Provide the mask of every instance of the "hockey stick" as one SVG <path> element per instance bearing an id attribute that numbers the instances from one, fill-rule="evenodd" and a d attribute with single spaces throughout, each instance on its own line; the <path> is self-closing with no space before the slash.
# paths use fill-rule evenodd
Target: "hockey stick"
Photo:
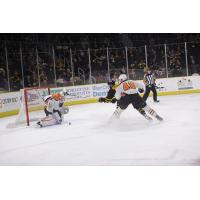
<path id="1" fill-rule="evenodd" d="M 42 97 L 40 93 L 39 93 L 37 89 L 36 88 L 37 93 L 39 96 L 43 101 L 44 102 L 45 102 L 44 97 Z"/>
<path id="2" fill-rule="evenodd" d="M 70 96 L 74 97 L 78 95 L 69 94 L 67 91 L 66 94 L 63 96 Z"/>
<path id="3" fill-rule="evenodd" d="M 156 86 L 154 87 L 157 89 L 162 89 L 166 87 L 160 86 L 162 87 Z"/>

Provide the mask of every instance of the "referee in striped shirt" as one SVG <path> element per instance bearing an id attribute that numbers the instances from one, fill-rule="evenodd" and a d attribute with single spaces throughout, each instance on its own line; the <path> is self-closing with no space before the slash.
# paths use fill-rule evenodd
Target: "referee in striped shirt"
<path id="1" fill-rule="evenodd" d="M 154 102 L 159 102 L 159 100 L 157 100 L 157 94 L 155 81 L 156 79 L 154 73 L 152 73 L 152 72 L 147 66 L 144 70 L 145 73 L 143 81 L 145 85 L 146 89 L 145 88 L 145 92 L 143 96 L 143 100 L 146 101 L 150 93 L 151 90 L 153 93 L 153 98 Z"/>

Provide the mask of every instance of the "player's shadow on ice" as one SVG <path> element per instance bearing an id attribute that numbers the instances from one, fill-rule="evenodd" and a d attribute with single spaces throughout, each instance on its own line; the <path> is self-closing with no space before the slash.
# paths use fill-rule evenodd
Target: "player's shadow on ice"
<path id="1" fill-rule="evenodd" d="M 105 130 L 109 130 L 112 132 L 114 131 L 119 133 L 128 132 L 135 133 L 133 132 L 144 131 L 145 129 L 149 129 L 149 128 L 160 124 L 161 123 L 155 120 L 151 122 L 149 122 L 145 120 L 142 119 L 140 120 L 134 118 L 130 119 L 131 118 L 125 119 L 127 118 L 122 118 L 119 120 L 113 121 L 112 123 L 108 123 L 108 121 L 105 121 L 104 124 L 100 124 L 97 126 L 92 127 L 95 129 L 100 129 L 100 130 L 104 129 L 105 131 L 104 132 L 108 133 L 110 132 Z"/>
<path id="2" fill-rule="evenodd" d="M 125 120 L 124 121 L 123 119 L 118 122 L 113 124 L 111 124 L 111 127 L 117 131 L 118 132 L 134 132 L 146 129 L 149 129 L 150 126 L 155 125 L 155 122 L 150 122 L 146 121 L 144 122 L 143 120 L 135 122 L 134 123 L 134 119 L 129 121 Z"/>

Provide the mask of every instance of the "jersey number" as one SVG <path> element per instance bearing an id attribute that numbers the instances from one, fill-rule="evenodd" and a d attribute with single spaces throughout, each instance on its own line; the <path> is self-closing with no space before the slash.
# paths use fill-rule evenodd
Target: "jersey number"
<path id="1" fill-rule="evenodd" d="M 130 89 L 136 89 L 135 84 L 132 82 L 124 82 L 123 85 L 123 90 L 126 91 Z"/>

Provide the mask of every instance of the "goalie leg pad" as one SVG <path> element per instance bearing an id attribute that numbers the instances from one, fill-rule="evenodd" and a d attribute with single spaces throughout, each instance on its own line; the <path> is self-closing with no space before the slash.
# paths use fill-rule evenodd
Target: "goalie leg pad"
<path id="1" fill-rule="evenodd" d="M 40 120 L 37 124 L 41 126 L 39 127 L 45 127 L 54 125 L 59 124 L 61 124 L 63 120 L 63 115 L 60 116 L 58 112 L 54 112 L 53 114 L 45 117 Z"/>
<path id="2" fill-rule="evenodd" d="M 57 112 L 55 112 L 52 114 L 52 118 L 54 118 L 58 125 L 59 124 L 62 122 L 62 114 Z"/>
<path id="3" fill-rule="evenodd" d="M 57 124 L 57 120 L 56 122 L 55 117 L 54 119 L 52 115 L 49 115 L 49 116 L 42 118 L 38 123 L 41 127 L 45 127 L 55 125 Z"/>

